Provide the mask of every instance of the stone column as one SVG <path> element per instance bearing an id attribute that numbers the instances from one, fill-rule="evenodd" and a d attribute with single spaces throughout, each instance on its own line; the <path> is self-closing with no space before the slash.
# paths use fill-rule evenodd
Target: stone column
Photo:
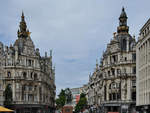
<path id="1" fill-rule="evenodd" d="M 15 47 L 15 64 L 18 60 L 18 49 L 19 48 Z"/>

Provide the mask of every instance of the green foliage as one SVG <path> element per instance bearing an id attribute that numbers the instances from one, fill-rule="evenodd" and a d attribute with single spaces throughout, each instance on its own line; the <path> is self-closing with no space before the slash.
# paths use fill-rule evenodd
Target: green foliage
<path id="1" fill-rule="evenodd" d="M 87 105 L 87 102 L 86 95 L 83 93 L 80 94 L 80 99 L 76 106 L 75 107 L 75 112 L 79 112 L 83 110 Z"/>
<path id="2" fill-rule="evenodd" d="M 58 108 L 61 108 L 65 105 L 66 99 L 65 89 L 64 91 L 63 88 L 58 96 L 57 100 L 56 98 L 56 103 Z"/>
<path id="3" fill-rule="evenodd" d="M 71 102 L 72 100 L 72 94 L 69 88 L 66 88 L 64 91 L 63 88 L 58 96 L 57 100 L 56 98 L 56 102 L 57 108 L 61 109 L 59 108 L 62 108 L 67 102 L 67 104 Z"/>
<path id="4" fill-rule="evenodd" d="M 5 100 L 4 101 L 4 105 L 5 107 L 10 108 L 12 104 L 13 99 L 12 98 L 12 90 L 10 86 L 10 84 L 8 84 L 5 89 L 4 94 Z"/>
<path id="5" fill-rule="evenodd" d="M 70 89 L 68 88 L 65 89 L 66 99 L 66 103 L 69 104 L 72 102 L 72 93 Z"/>
<path id="6" fill-rule="evenodd" d="M 86 95 L 83 93 L 81 93 L 80 96 L 80 98 L 86 98 Z"/>

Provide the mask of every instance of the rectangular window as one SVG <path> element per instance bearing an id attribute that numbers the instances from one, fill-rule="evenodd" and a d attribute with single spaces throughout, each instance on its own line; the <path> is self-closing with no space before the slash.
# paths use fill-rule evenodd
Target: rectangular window
<path id="1" fill-rule="evenodd" d="M 110 76 L 110 71 L 108 71 L 108 76 Z"/>
<path id="2" fill-rule="evenodd" d="M 136 74 L 136 67 L 133 67 L 132 69 L 132 73 L 135 74 Z"/>
<path id="3" fill-rule="evenodd" d="M 116 70 L 112 69 L 112 75 L 115 75 L 115 71 Z"/>
<path id="4" fill-rule="evenodd" d="M 29 95 L 25 94 L 24 95 L 24 101 L 28 101 L 28 100 L 27 96 Z"/>
<path id="5" fill-rule="evenodd" d="M 117 74 L 120 74 L 121 73 L 119 68 L 118 70 L 117 68 Z"/>
<path id="6" fill-rule="evenodd" d="M 121 99 L 120 96 L 119 92 L 118 94 L 117 92 L 117 100 Z"/>
<path id="7" fill-rule="evenodd" d="M 132 88 L 136 88 L 136 80 L 132 80 Z"/>
<path id="8" fill-rule="evenodd" d="M 29 86 L 29 91 L 32 91 L 32 86 Z"/>
<path id="9" fill-rule="evenodd" d="M 132 56 L 132 60 L 135 61 L 136 61 L 136 53 L 133 53 Z"/>
<path id="10" fill-rule="evenodd" d="M 136 100 L 136 92 L 132 92 L 132 100 Z"/>
<path id="11" fill-rule="evenodd" d="M 126 72 L 126 68 L 123 68 L 123 74 L 127 73 Z"/>
<path id="12" fill-rule="evenodd" d="M 112 100 L 111 95 L 110 93 L 109 96 L 109 100 Z"/>
<path id="13" fill-rule="evenodd" d="M 19 89 L 19 83 L 16 83 L 16 89 Z"/>
<path id="14" fill-rule="evenodd" d="M 113 100 L 116 100 L 116 94 L 115 93 L 111 94 L 113 95 Z"/>
<path id="15" fill-rule="evenodd" d="M 32 65 L 31 62 L 32 64 L 31 60 L 28 60 L 28 66 L 31 66 Z"/>
<path id="16" fill-rule="evenodd" d="M 2 73 L 0 73 L 0 79 L 2 79 Z"/>
<path id="17" fill-rule="evenodd" d="M 0 90 L 2 90 L 2 85 L 0 83 Z"/>
<path id="18" fill-rule="evenodd" d="M 11 77 L 11 72 L 7 72 L 7 77 Z"/>
<path id="19" fill-rule="evenodd" d="M 34 97 L 34 101 L 37 102 L 38 100 L 38 98 L 36 94 Z"/>
<path id="20" fill-rule="evenodd" d="M 28 94 L 28 101 L 33 101 L 33 95 L 32 94 Z"/>

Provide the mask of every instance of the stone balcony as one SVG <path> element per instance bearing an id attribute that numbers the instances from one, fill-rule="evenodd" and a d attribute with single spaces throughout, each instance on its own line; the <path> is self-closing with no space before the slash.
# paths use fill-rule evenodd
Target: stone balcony
<path id="1" fill-rule="evenodd" d="M 114 66 L 118 65 L 131 64 L 135 64 L 137 62 L 134 60 L 124 60 L 122 61 L 112 62 L 108 64 L 102 66 L 102 69 L 108 68 Z"/>
<path id="2" fill-rule="evenodd" d="M 50 105 L 51 103 L 52 102 L 47 102 L 35 101 L 14 101 L 13 104 L 22 104 L 35 105 L 40 105 L 38 104 L 43 105 Z"/>
<path id="3" fill-rule="evenodd" d="M 129 77 L 136 77 L 136 74 L 130 73 L 123 73 L 115 75 L 104 76 L 103 79 L 106 80 L 117 79 L 118 78 L 119 79 Z"/>

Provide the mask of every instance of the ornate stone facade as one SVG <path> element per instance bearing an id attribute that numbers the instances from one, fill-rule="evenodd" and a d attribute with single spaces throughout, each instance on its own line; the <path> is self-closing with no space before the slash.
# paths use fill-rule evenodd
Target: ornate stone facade
<path id="1" fill-rule="evenodd" d="M 0 44 L 0 101 L 2 105 L 4 100 L 3 97 L 3 93 L 7 85 L 8 85 L 12 88 L 13 96 L 13 105 L 16 110 L 17 113 L 45 113 L 45 111 L 48 113 L 52 113 L 54 108 L 55 92 L 56 88 L 55 83 L 55 68 L 53 68 L 52 63 L 52 51 L 50 51 L 50 55 L 48 57 L 46 52 L 44 57 L 41 56 L 38 48 L 35 49 L 34 43 L 33 42 L 30 36 L 30 32 L 27 29 L 26 23 L 24 18 L 24 14 L 22 12 L 21 20 L 18 32 L 18 38 L 13 45 L 9 45 L 11 47 L 5 46 L 1 43 Z"/>
<path id="2" fill-rule="evenodd" d="M 149 67 L 150 61 L 150 18 L 142 28 L 140 31 L 140 36 L 138 40 L 137 46 L 136 47 L 137 59 L 136 64 L 137 62 L 137 92 L 136 90 L 137 94 L 137 99 L 136 103 L 137 107 L 137 111 L 140 113 L 150 113 L 150 65 Z"/>
<path id="3" fill-rule="evenodd" d="M 99 106 L 100 110 L 101 110 L 105 113 L 111 112 L 128 113 L 133 113 L 134 110 L 135 112 L 136 94 L 136 49 L 135 47 L 136 43 L 134 35 L 133 37 L 128 33 L 129 29 L 127 25 L 127 16 L 125 11 L 123 7 L 121 14 L 119 18 L 119 25 L 117 29 L 117 33 L 114 33 L 113 39 L 111 40 L 102 56 L 100 63 L 100 65 L 97 64 L 94 72 L 91 77 L 90 75 L 89 85 L 89 101 L 90 105 L 95 105 L 96 107 Z"/>

